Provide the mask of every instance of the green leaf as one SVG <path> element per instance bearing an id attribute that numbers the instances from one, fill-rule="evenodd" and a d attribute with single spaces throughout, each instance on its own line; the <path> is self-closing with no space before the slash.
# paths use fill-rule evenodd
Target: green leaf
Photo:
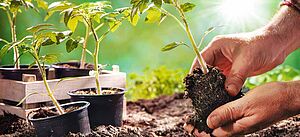
<path id="1" fill-rule="evenodd" d="M 159 23 L 160 24 L 167 18 L 167 14 L 163 13 L 162 12 L 161 17 Z"/>
<path id="2" fill-rule="evenodd" d="M 46 1 L 42 0 L 36 0 L 38 7 L 43 8 L 41 9 L 47 10 L 48 8 L 48 3 Z"/>
<path id="3" fill-rule="evenodd" d="M 4 43 L 8 44 L 9 42 L 1 38 L 0 37 L 0 42 L 4 42 Z"/>
<path id="4" fill-rule="evenodd" d="M 205 30 L 205 34 L 208 34 L 215 30 L 215 27 L 210 27 L 206 32 Z"/>
<path id="5" fill-rule="evenodd" d="M 173 42 L 169 44 L 162 48 L 161 51 L 163 51 L 163 52 L 171 50 L 179 46 L 184 45 L 188 47 L 190 47 L 188 45 L 183 42 Z"/>
<path id="6" fill-rule="evenodd" d="M 159 22 L 161 19 L 161 13 L 162 15 L 161 11 L 157 8 L 152 7 L 148 9 L 147 12 L 148 13 L 145 19 L 145 22 L 148 23 L 152 23 Z"/>
<path id="7" fill-rule="evenodd" d="M 19 12 L 17 11 L 21 8 L 19 7 L 23 5 L 21 1 L 19 0 L 11 0 L 10 3 L 10 8 L 9 8 L 12 13 L 14 13 Z"/>
<path id="8" fill-rule="evenodd" d="M 30 32 L 35 33 L 41 29 L 46 27 L 53 26 L 53 24 L 50 24 L 47 23 L 43 24 L 39 24 L 35 26 L 33 26 L 29 28 L 25 29 Z"/>
<path id="9" fill-rule="evenodd" d="M 133 17 L 132 21 L 131 19 L 129 19 L 130 23 L 134 26 L 136 26 L 140 18 L 141 17 L 137 14 Z"/>
<path id="10" fill-rule="evenodd" d="M 55 2 L 51 3 L 48 7 L 48 11 L 46 16 L 44 20 L 48 20 L 53 14 L 54 13 L 57 11 L 63 11 L 72 7 L 72 3 L 71 3 L 64 1 L 58 1 L 60 2 Z"/>
<path id="11" fill-rule="evenodd" d="M 11 44 L 7 44 L 3 46 L 0 51 L 0 58 L 1 60 L 6 53 L 7 55 L 7 51 L 8 53 L 10 46 L 11 48 Z"/>
<path id="12" fill-rule="evenodd" d="M 67 27 L 67 25 L 71 17 L 73 12 L 73 8 L 72 8 L 65 10 L 64 17 L 64 22 Z"/>
<path id="13" fill-rule="evenodd" d="M 160 8 L 161 8 L 163 1 L 164 0 L 152 0 L 152 1 L 155 5 L 156 6 Z"/>
<path id="14" fill-rule="evenodd" d="M 66 44 L 66 49 L 69 54 L 71 52 L 78 47 L 78 45 L 79 41 L 73 39 L 69 39 Z"/>
<path id="15" fill-rule="evenodd" d="M 113 32 L 114 32 L 119 28 L 122 23 L 121 21 L 117 21 L 113 22 L 109 22 L 110 31 Z"/>
<path id="16" fill-rule="evenodd" d="M 16 106 L 18 106 L 22 104 L 26 99 L 33 95 L 38 94 L 40 93 L 38 92 L 33 92 L 28 94 L 23 98 L 22 98 Z"/>
<path id="17" fill-rule="evenodd" d="M 78 17 L 74 17 L 72 18 L 68 21 L 67 26 L 72 32 L 75 32 L 76 29 L 78 24 L 79 18 Z"/>
<path id="18" fill-rule="evenodd" d="M 171 4 L 174 2 L 171 0 L 162 0 L 165 2 L 163 3 Z"/>
<path id="19" fill-rule="evenodd" d="M 181 4 L 180 7 L 184 12 L 188 12 L 194 9 L 196 5 L 188 2 L 187 3 Z"/>
<path id="20" fill-rule="evenodd" d="M 47 54 L 47 55 L 40 57 L 41 62 L 46 63 L 52 64 L 58 62 L 59 62 L 58 58 L 56 54 Z"/>
<path id="21" fill-rule="evenodd" d="M 142 14 L 144 11 L 148 6 L 149 0 L 141 0 L 141 4 L 140 2 L 139 7 L 140 14 Z"/>

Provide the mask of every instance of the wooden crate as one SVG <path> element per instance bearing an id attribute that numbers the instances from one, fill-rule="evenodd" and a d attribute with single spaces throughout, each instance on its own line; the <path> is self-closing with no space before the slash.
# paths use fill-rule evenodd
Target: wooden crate
<path id="1" fill-rule="evenodd" d="M 47 102 L 51 102 L 48 96 L 45 96 L 37 94 L 31 96 L 25 100 L 21 107 L 13 106 L 27 95 L 33 92 L 38 92 L 42 94 L 47 94 L 43 81 L 26 82 L 9 80 L 4 79 L 0 79 L 0 116 L 4 111 L 10 113 L 15 114 L 21 117 L 26 118 L 29 109 L 33 109 L 44 105 L 47 106 Z M 95 88 L 95 78 L 91 76 L 85 76 L 83 77 L 69 78 L 61 81 L 60 79 L 47 80 L 51 89 L 54 90 L 54 95 L 58 101 L 66 101 L 70 98 L 67 94 L 69 91 L 87 88 Z M 120 72 L 107 71 L 103 71 L 99 78 L 100 79 L 100 83 L 102 87 L 110 87 L 125 88 L 126 82 L 126 73 Z"/>

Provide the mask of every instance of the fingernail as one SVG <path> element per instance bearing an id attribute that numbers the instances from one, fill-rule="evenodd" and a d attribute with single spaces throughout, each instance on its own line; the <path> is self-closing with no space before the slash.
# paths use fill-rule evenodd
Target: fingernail
<path id="1" fill-rule="evenodd" d="M 235 96 L 235 92 L 236 93 L 238 89 L 237 89 L 236 85 L 232 84 L 229 84 L 226 88 L 228 92 L 231 96 Z"/>
<path id="2" fill-rule="evenodd" d="M 209 127 L 214 129 L 220 126 L 221 118 L 219 116 L 215 115 L 211 116 L 210 116 L 207 121 L 207 123 Z"/>

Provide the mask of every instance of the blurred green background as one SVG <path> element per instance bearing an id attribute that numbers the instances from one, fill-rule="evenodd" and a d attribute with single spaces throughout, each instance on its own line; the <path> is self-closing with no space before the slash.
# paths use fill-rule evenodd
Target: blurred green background
<path id="1" fill-rule="evenodd" d="M 160 52 L 160 48 L 166 44 L 175 41 L 184 41 L 189 42 L 184 32 L 176 23 L 173 19 L 168 18 L 161 25 L 151 24 L 147 24 L 140 20 L 136 27 L 131 26 L 127 21 L 115 32 L 110 34 L 102 43 L 101 49 L 100 62 L 104 64 L 119 64 L 122 71 L 129 72 L 141 72 L 145 67 L 155 68 L 164 64 L 168 68 L 180 68 L 187 71 L 192 61 L 194 55 L 187 47 L 181 47 L 173 51 L 165 53 Z M 215 35 L 243 32 L 251 31 L 267 23 L 279 8 L 279 4 L 280 0 L 265 0 L 256 4 L 257 6 L 253 12 L 260 18 L 247 17 L 243 17 L 244 21 L 234 22 L 223 15 L 224 11 L 217 8 L 224 0 L 202 1 L 204 0 L 191 0 L 191 2 L 195 3 L 197 6 L 194 11 L 187 13 L 194 34 L 197 41 L 199 41 L 202 34 L 206 29 L 212 26 L 223 25 L 223 27 L 216 29 L 213 33 L 209 35 L 205 41 L 206 45 Z M 17 35 L 19 39 L 27 35 L 26 28 L 44 22 L 43 19 L 46 13 L 40 9 L 40 13 L 37 13 L 32 10 L 28 10 L 18 15 L 17 24 Z M 43 52 L 60 53 L 60 61 L 79 60 L 81 51 L 79 49 L 69 54 L 65 54 L 65 45 L 44 48 Z M 0 14 L 0 37 L 9 40 L 10 38 L 10 32 L 6 14 L 5 15 L 1 9 Z M 300 69 L 300 65 L 298 65 L 296 59 L 300 54 L 300 49 L 289 56 L 285 63 Z M 57 14 L 48 20 L 62 30 L 67 29 L 63 23 L 59 22 L 60 18 L 58 14 Z M 129 0 L 110 0 L 115 8 L 129 6 Z M 12 52 L 1 60 L 1 65 L 14 63 L 12 61 Z M 22 58 L 21 61 L 24 65 L 32 62 L 28 56 Z M 84 29 L 82 25 L 77 31 L 76 35 L 84 36 Z M 93 47 L 92 39 L 89 40 L 90 48 Z M 71 0 L 73 2 L 78 3 L 81 1 Z M 48 0 L 49 3 L 54 0 Z M 87 61 L 91 61 L 90 57 Z M 172 8 L 167 7 L 167 8 L 172 10 Z"/>
<path id="2" fill-rule="evenodd" d="M 165 65 L 162 72 L 171 73 L 169 70 L 177 70 L 173 73 L 178 73 L 183 77 L 188 70 L 195 55 L 191 50 L 185 47 L 180 47 L 176 50 L 164 53 L 159 50 L 163 46 L 174 41 L 182 41 L 189 42 L 187 37 L 184 32 L 176 23 L 172 18 L 167 18 L 161 25 L 153 24 L 147 24 L 140 20 L 136 27 L 131 26 L 128 22 L 124 22 L 122 26 L 115 32 L 110 34 L 101 44 L 101 49 L 99 59 L 102 64 L 119 64 L 122 72 L 132 73 L 132 72 L 140 74 L 144 73 L 148 75 L 150 69 L 155 69 Z M 214 32 L 209 35 L 205 41 L 205 46 L 214 36 L 219 35 L 252 31 L 266 24 L 274 15 L 279 8 L 280 0 L 254 0 L 251 11 L 245 11 L 241 14 L 234 8 L 243 9 L 245 5 L 249 7 L 248 2 L 253 0 L 243 0 L 247 2 L 228 9 L 220 8 L 224 2 L 229 0 L 214 0 L 210 1 L 198 0 L 188 0 L 198 6 L 191 12 L 187 13 L 188 19 L 195 37 L 196 41 L 200 41 L 203 32 L 212 26 L 222 25 L 223 27 L 217 28 Z M 44 17 L 47 13 L 41 10 L 38 14 L 31 9 L 19 14 L 17 21 L 17 34 L 18 40 L 28 34 L 25 29 L 40 23 L 44 23 Z M 42 52 L 55 53 L 60 54 L 59 61 L 79 60 L 81 52 L 80 48 L 67 55 L 63 42 L 60 46 L 52 46 L 44 48 Z M 0 12 L 0 37 L 10 41 L 10 30 L 6 15 L 1 9 Z M 284 64 L 300 69 L 299 60 L 300 48 L 288 57 Z M 54 24 L 61 30 L 66 30 L 64 23 L 60 23 L 60 15 L 56 14 L 46 22 Z M 111 0 L 113 7 L 118 8 L 126 6 L 130 6 L 130 0 Z M 12 64 L 12 51 L 1 60 L 0 65 L 8 64 Z M 21 64 L 27 64 L 32 63 L 30 56 L 26 56 L 21 59 Z M 82 23 L 81 26 L 74 35 L 84 36 L 84 28 Z M 89 50 L 93 48 L 93 42 L 91 38 L 89 41 Z M 82 1 L 70 0 L 72 2 L 79 3 Z M 175 11 L 170 7 L 165 7 L 171 11 Z M 86 58 L 90 62 L 92 61 L 90 57 Z M 132 79 L 139 79 L 131 75 Z M 50 3 L 54 0 L 45 0 Z M 179 87 L 177 82 L 174 87 Z M 173 75 L 166 75 L 164 78 Z M 140 78 L 143 79 L 147 78 L 147 76 Z M 87 2 L 96 0 L 86 0 Z M 177 80 L 182 78 L 173 78 Z M 239 14 L 238 17 L 233 15 Z M 230 5 L 236 3 L 229 3 Z M 179 88 L 182 88 L 180 84 Z"/>

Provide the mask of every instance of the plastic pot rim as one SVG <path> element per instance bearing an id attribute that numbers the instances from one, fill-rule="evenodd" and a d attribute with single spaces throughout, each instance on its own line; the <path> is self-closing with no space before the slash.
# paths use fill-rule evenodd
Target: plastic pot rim
<path id="1" fill-rule="evenodd" d="M 33 120 L 32 115 L 34 115 L 34 112 L 30 112 L 27 117 L 29 121 L 35 122 L 37 121 L 41 121 L 50 119 L 54 119 L 56 118 L 65 116 L 69 114 L 76 113 L 78 111 L 80 111 L 86 108 L 89 108 L 87 107 L 91 104 L 89 102 L 85 101 L 78 101 L 74 102 L 67 103 L 60 105 L 62 107 L 70 105 L 83 103 L 84 105 L 79 108 L 75 110 L 61 115 L 57 115 L 43 118 L 34 119 Z M 49 107 L 49 109 L 54 109 L 55 107 L 56 106 L 53 106 Z"/>

